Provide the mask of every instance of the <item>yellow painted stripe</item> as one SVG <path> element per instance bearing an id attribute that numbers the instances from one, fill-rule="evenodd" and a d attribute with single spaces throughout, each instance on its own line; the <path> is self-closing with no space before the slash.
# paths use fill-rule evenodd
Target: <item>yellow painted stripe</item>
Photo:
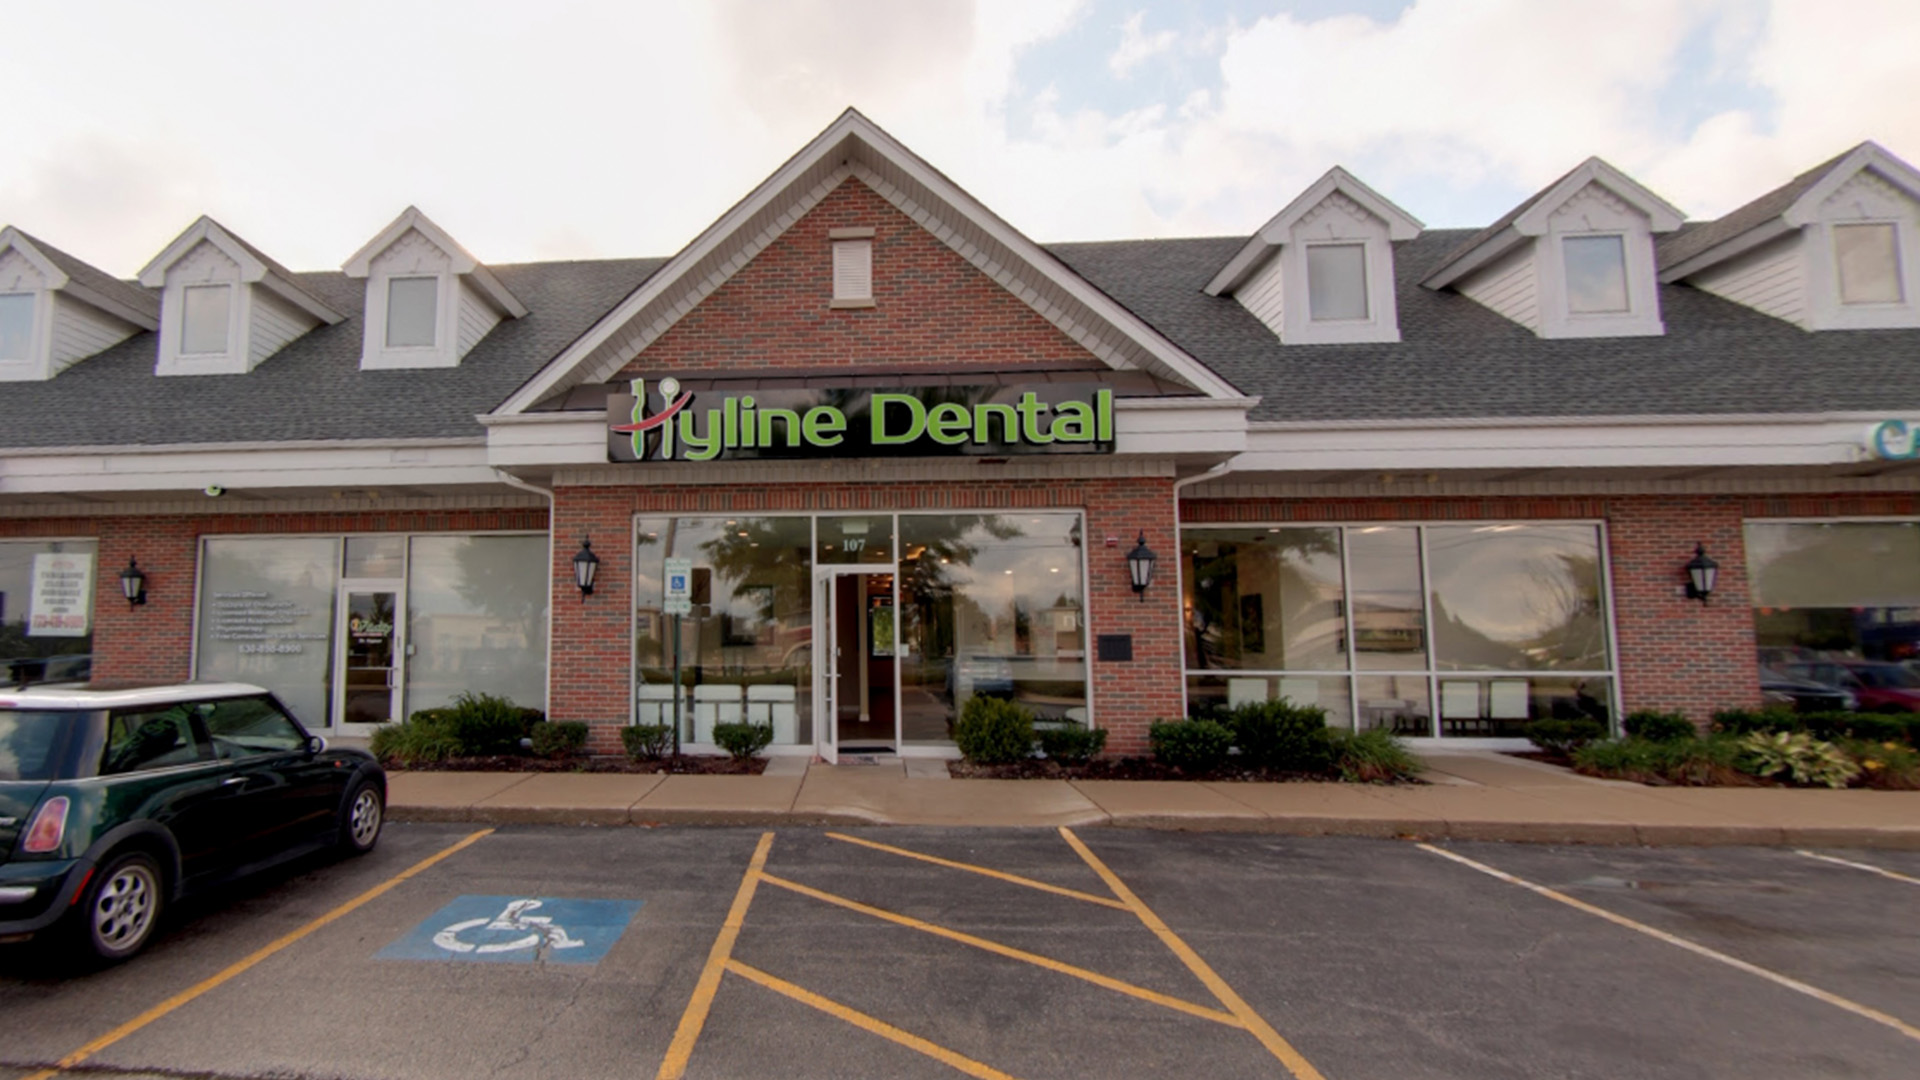
<path id="1" fill-rule="evenodd" d="M 1069 828 L 1061 827 L 1059 831 L 1065 840 L 1135 914 L 1207 987 L 1239 1022 L 1300 1080 L 1324 1080 L 1323 1075 L 1269 1025 L 1195 952 L 1137 897 Z"/>
<path id="2" fill-rule="evenodd" d="M 1874 865 L 1821 854 L 1810 851 L 1797 849 L 1796 853 L 1805 857 L 1872 873 L 1897 881 L 1914 885 L 1920 885 L 1920 878 L 1915 877 L 1884 869 Z"/>
<path id="3" fill-rule="evenodd" d="M 870 1015 L 858 1011 L 734 960 L 729 960 L 726 965 L 727 970 L 802 1003 L 946 1064 L 965 1074 L 987 1080 L 1015 1080 L 1010 1075 L 893 1026 Z"/>
<path id="4" fill-rule="evenodd" d="M 676 1080 L 683 1076 L 707 1018 L 722 975 L 763 872 L 774 834 L 766 831 L 760 838 L 722 927 L 711 948 L 709 956 L 657 1075 L 660 1080 Z"/>
<path id="5" fill-rule="evenodd" d="M 763 874 L 762 879 L 768 884 L 880 919 L 1078 978 L 1110 990 L 1233 1027 L 1241 1027 L 1240 1021 L 1230 1014 L 1173 997 L 1063 962 L 821 891 L 771 874 Z"/>
<path id="6" fill-rule="evenodd" d="M 945 867 L 967 871 L 1034 889 L 1068 897 L 1124 911 L 1128 909 L 1125 904 L 1113 899 L 973 864 L 948 859 L 829 831 L 826 836 L 837 840 Z"/>
<path id="7" fill-rule="evenodd" d="M 1461 855 L 1421 842 L 1421 849 L 1605 920 L 1769 981 L 1888 1027 L 1911 1039 L 1920 1040 L 1920 1029 L 1888 1014 L 1808 984 L 1618 914 L 1547 887 L 1536 884 Z"/>
<path id="8" fill-rule="evenodd" d="M 483 829 L 468 836 L 243 958 L 212 976 L 169 998 L 60 1059 L 54 1068 L 33 1074 L 24 1080 L 46 1080 L 64 1070 L 73 1068 L 100 1051 L 233 979 L 269 957 L 381 896 L 404 882 L 492 833 L 494 829 Z"/>

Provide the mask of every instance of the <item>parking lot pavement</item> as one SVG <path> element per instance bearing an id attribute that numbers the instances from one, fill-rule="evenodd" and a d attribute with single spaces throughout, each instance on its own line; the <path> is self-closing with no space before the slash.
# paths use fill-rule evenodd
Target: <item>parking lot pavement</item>
<path id="1" fill-rule="evenodd" d="M 60 978 L 58 964 L 0 952 L 0 1080 L 20 1079 L 186 990 L 200 994 L 99 1049 L 84 1064 L 109 1076 L 476 1077 L 685 1075 L 691 1077 L 1133 1076 L 1460 1077 L 1910 1077 L 1920 1046 L 1920 992 L 1920 941 L 1912 927 L 1920 860 L 1914 853 L 1449 845 L 1434 851 L 1408 842 L 1113 830 L 501 828 L 394 884 L 397 876 L 473 835 L 472 826 L 398 825 L 368 859 L 310 863 L 201 903 L 133 963 L 92 976 Z M 1443 856 L 1444 851 L 1633 922 L 1621 924 Z M 303 929 L 307 933 L 235 974 L 232 966 Z M 1755 967 L 1749 971 L 1674 944 L 1677 939 Z"/>

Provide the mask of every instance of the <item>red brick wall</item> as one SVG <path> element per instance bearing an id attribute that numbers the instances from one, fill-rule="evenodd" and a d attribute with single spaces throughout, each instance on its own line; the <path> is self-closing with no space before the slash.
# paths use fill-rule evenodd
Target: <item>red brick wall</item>
<path id="1" fill-rule="evenodd" d="M 1109 730 L 1108 753 L 1145 753 L 1145 728 L 1152 719 L 1177 717 L 1181 710 L 1179 651 L 1180 610 L 1174 576 L 1175 540 L 1170 479 L 1113 480 L 949 483 L 934 486 L 903 484 L 800 484 L 779 486 L 558 488 L 555 503 L 553 700 L 550 711 L 556 719 L 587 721 L 594 728 L 590 745 L 598 753 L 618 750 L 618 726 L 627 722 L 631 692 L 632 519 L 640 513 L 792 513 L 849 511 L 1073 508 L 1086 511 L 1090 634 L 1133 634 L 1132 663 L 1089 662 L 1095 723 Z M 1132 592 L 1124 557 L 1142 530 L 1162 560 L 1144 600 Z M 572 582 L 571 560 L 583 537 L 591 537 L 601 559 L 594 594 L 583 602 Z"/>
<path id="2" fill-rule="evenodd" d="M 98 680 L 175 681 L 189 679 L 199 537 L 203 535 L 544 530 L 548 513 L 541 509 L 481 511 L 408 511 L 247 515 L 165 515 L 47 519 L 0 519 L 0 539 L 51 538 L 94 538 L 99 542 L 94 607 L 93 675 Z M 147 604 L 132 608 L 124 599 L 117 575 L 133 557 L 147 576 Z"/>
<path id="3" fill-rule="evenodd" d="M 1766 500 L 1698 496 L 1638 497 L 1593 498 L 1441 498 L 1294 500 L 1186 500 L 1181 507 L 1183 521 L 1194 524 L 1269 521 L 1315 522 L 1601 519 L 1607 522 L 1617 641 L 1615 645 L 1622 704 L 1626 711 L 1649 709 L 1682 711 L 1703 724 L 1716 709 L 1760 704 L 1752 612 L 1744 566 L 1743 517 L 1786 514 L 1911 513 L 1912 497 L 1825 497 Z M 1704 543 L 1721 568 L 1715 594 L 1706 606 L 1677 594 L 1696 541 Z"/>
<path id="4" fill-rule="evenodd" d="M 632 361 L 622 376 L 720 371 L 938 366 L 952 369 L 1081 368 L 1104 370 L 1106 365 L 857 179 L 848 179 Z M 831 228 L 873 227 L 873 308 L 832 308 Z"/>

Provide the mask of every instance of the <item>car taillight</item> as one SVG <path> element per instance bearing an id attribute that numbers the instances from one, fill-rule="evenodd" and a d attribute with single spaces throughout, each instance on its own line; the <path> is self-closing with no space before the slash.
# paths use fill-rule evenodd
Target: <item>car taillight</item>
<path id="1" fill-rule="evenodd" d="M 56 850 L 62 845 L 70 803 L 68 796 L 55 796 L 42 803 L 28 828 L 22 844 L 22 851 L 26 853 L 48 853 Z"/>

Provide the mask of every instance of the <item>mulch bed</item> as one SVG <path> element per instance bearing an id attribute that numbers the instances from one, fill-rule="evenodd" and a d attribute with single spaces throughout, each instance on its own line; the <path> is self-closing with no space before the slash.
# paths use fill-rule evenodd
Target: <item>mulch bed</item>
<path id="1" fill-rule="evenodd" d="M 1052 760 L 1034 759 L 1003 765 L 981 765 L 959 760 L 948 761 L 950 776 L 960 779 L 1172 780 L 1179 781 L 1278 782 L 1327 781 L 1341 779 L 1337 774 L 1287 772 L 1231 766 L 1207 771 L 1187 771 L 1146 758 L 1129 757 L 1116 759 L 1097 759 L 1085 765 L 1063 765 Z M 1426 783 L 1418 780 L 1396 782 L 1416 785 Z"/>
<path id="2" fill-rule="evenodd" d="M 567 757 L 551 759 L 520 755 L 451 757 L 441 762 L 407 765 L 391 764 L 386 767 L 391 771 L 591 773 L 724 775 L 760 775 L 769 763 L 766 758 L 754 758 L 741 763 L 727 756 L 686 755 L 651 761 L 635 761 L 624 756 Z"/>

